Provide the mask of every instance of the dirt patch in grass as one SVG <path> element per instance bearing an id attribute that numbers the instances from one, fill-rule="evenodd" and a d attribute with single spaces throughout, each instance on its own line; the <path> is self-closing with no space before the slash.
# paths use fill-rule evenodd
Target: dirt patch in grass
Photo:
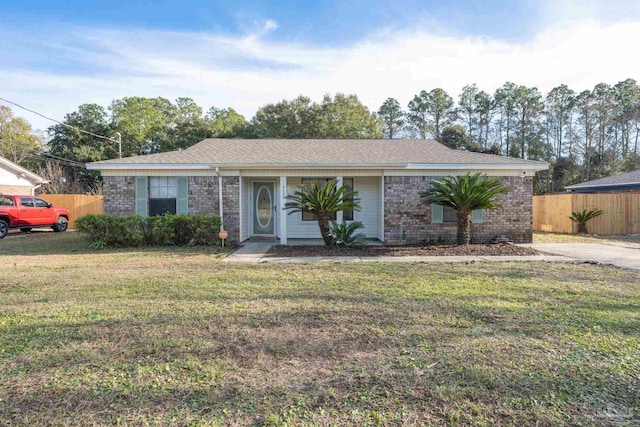
<path id="1" fill-rule="evenodd" d="M 364 246 L 348 248 L 340 247 L 274 245 L 265 256 L 276 257 L 345 256 L 371 257 L 380 256 L 505 256 L 521 256 L 536 255 L 540 253 L 533 249 L 509 244 L 473 244 L 466 246 L 443 245 L 423 246 Z"/>

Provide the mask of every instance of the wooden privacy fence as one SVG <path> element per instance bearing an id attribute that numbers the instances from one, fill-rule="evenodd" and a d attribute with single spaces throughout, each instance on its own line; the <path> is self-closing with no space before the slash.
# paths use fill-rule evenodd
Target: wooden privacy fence
<path id="1" fill-rule="evenodd" d="M 69 227 L 73 229 L 75 219 L 87 214 L 103 214 L 104 212 L 103 195 L 64 194 L 44 194 L 40 196 L 54 206 L 64 207 L 68 209 L 70 213 Z"/>
<path id="2" fill-rule="evenodd" d="M 577 211 L 596 209 L 604 210 L 604 214 L 591 220 L 587 224 L 589 233 L 603 235 L 619 235 L 640 233 L 640 193 L 600 193 L 598 194 L 570 194 L 539 196 L 534 196 L 533 205 L 533 230 L 538 231 L 566 233 L 576 233 L 577 227 L 569 218 L 572 212 Z"/>

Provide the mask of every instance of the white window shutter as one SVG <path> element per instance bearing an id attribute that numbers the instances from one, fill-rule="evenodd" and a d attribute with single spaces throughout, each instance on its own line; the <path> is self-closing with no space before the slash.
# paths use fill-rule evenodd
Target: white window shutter
<path id="1" fill-rule="evenodd" d="M 177 188 L 176 211 L 177 214 L 188 214 L 188 177 L 177 177 Z"/>
<path id="2" fill-rule="evenodd" d="M 135 211 L 136 215 L 148 216 L 148 177 L 144 176 L 135 176 Z"/>
<path id="3" fill-rule="evenodd" d="M 432 205 L 431 203 L 431 223 L 443 223 L 443 207 L 442 205 L 433 203 Z"/>

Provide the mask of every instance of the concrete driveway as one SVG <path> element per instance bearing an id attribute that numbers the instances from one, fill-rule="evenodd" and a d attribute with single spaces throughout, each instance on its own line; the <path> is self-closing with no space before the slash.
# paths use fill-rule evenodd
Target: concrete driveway
<path id="1" fill-rule="evenodd" d="M 596 261 L 602 263 L 611 264 L 619 267 L 640 270 L 640 244 L 636 243 L 616 242 L 609 242 L 605 243 L 541 243 L 525 245 L 549 254 L 560 255 L 578 259 L 584 261 Z"/>

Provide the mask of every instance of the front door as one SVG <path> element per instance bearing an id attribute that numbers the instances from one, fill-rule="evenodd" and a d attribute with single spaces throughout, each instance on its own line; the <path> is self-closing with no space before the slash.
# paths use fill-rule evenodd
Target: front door
<path id="1" fill-rule="evenodd" d="M 275 182 L 265 182 L 253 181 L 253 235 L 275 235 L 275 224 L 276 218 L 275 195 L 274 191 L 275 187 Z"/>

